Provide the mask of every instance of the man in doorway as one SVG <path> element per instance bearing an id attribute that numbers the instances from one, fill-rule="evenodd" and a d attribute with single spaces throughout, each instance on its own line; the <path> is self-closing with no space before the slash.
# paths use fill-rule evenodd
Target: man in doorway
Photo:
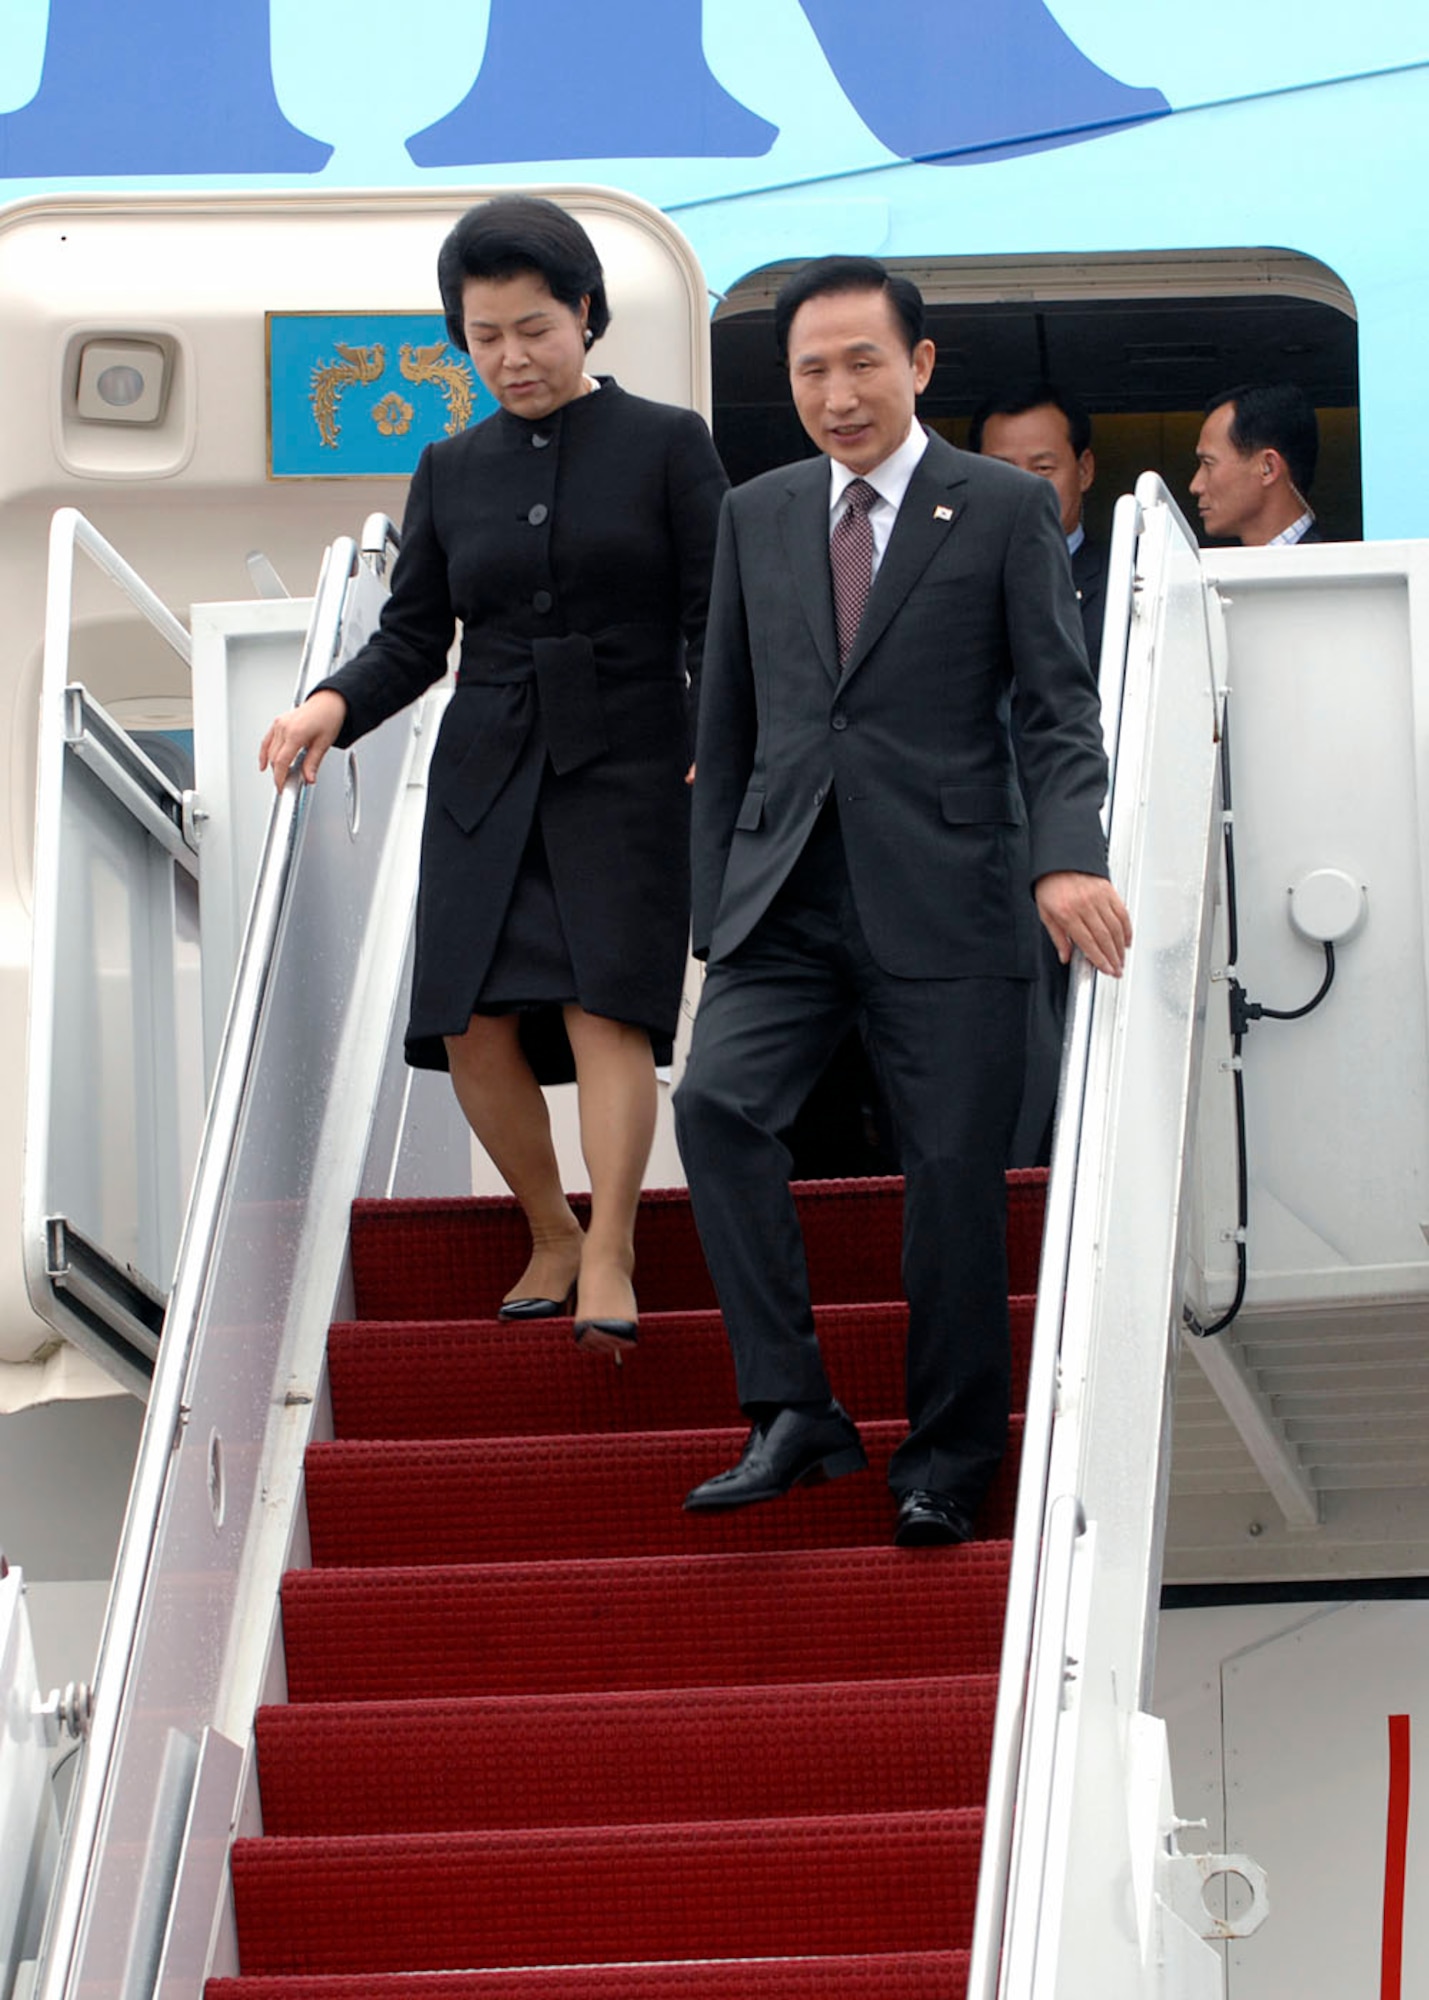
<path id="1" fill-rule="evenodd" d="M 841 1035 L 860 1023 L 885 1091 L 903 1175 L 909 1434 L 890 1464 L 900 1545 L 961 1542 L 1005 1447 L 1009 1386 L 1004 1165 L 1022 1087 L 1027 982 L 1034 970 L 1037 915 L 1068 957 L 1075 945 L 1105 974 L 1120 974 L 1131 927 L 1107 873 L 1099 813 L 1106 781 L 1096 689 L 1086 661 L 1054 494 L 1046 482 L 952 448 L 915 420 L 936 359 L 917 288 L 870 258 L 829 258 L 801 268 L 778 295 L 774 328 L 799 415 L 820 456 L 761 476 L 728 497 L 722 517 L 704 663 L 694 794 L 693 943 L 710 966 L 675 1112 L 695 1216 L 735 1356 L 740 1401 L 752 1425 L 741 1459 L 687 1496 L 690 1511 L 714 1511 L 773 1499 L 803 1480 L 842 1475 L 866 1464 L 856 1427 L 835 1401 L 820 1357 L 783 1132 Z M 1008 720 L 1013 676 L 1021 702 L 1018 781 Z"/>
<path id="2" fill-rule="evenodd" d="M 1196 448 L 1198 469 L 1190 485 L 1206 535 L 1215 540 L 1236 540 L 1249 547 L 1316 543 L 1325 539 L 1308 500 L 1318 455 L 1318 428 L 1315 410 L 1301 389 L 1290 383 L 1241 385 L 1210 398 Z"/>
<path id="3" fill-rule="evenodd" d="M 1056 493 L 1081 614 L 1088 656 L 1094 670 L 1098 665 L 1104 616 L 1108 551 L 1106 545 L 1088 538 L 1083 517 L 1085 497 L 1095 478 L 1091 420 L 1080 402 L 1048 381 L 1038 380 L 994 394 L 983 402 L 970 422 L 968 449 L 1049 479 Z"/>
<path id="4" fill-rule="evenodd" d="M 1095 477 L 1091 421 L 1082 405 L 1049 381 L 1036 380 L 995 393 L 982 403 L 969 424 L 969 449 L 1048 479 L 1055 491 L 1080 610 L 1087 653 L 1094 672 L 1100 662 L 1108 552 L 1105 544 L 1088 539 L 1083 516 L 1085 497 Z M 1060 1080 L 1068 991 L 1068 967 L 1045 932 L 1039 942 L 1038 972 L 1029 990 L 1025 1086 L 1008 1160 L 1013 1167 L 1044 1166 L 1050 1158 Z"/>

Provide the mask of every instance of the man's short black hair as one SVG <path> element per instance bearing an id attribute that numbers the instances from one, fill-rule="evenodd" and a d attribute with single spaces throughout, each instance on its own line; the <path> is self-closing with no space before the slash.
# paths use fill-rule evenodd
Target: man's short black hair
<path id="1" fill-rule="evenodd" d="M 774 312 L 774 330 L 780 362 L 787 365 L 789 330 L 798 309 L 814 298 L 827 295 L 879 291 L 886 295 L 911 353 L 924 337 L 925 313 L 924 300 L 916 285 L 904 276 L 892 274 L 876 259 L 860 256 L 829 256 L 807 263 L 788 278 L 777 295 Z"/>
<path id="2" fill-rule="evenodd" d="M 457 348 L 466 352 L 462 291 L 466 278 L 502 280 L 530 271 L 543 278 L 554 299 L 577 312 L 582 299 L 589 296 L 587 347 L 602 336 L 611 320 L 600 261 L 582 224 L 555 203 L 540 197 L 515 194 L 495 197 L 468 210 L 447 235 L 438 255 L 438 281 L 449 337 Z"/>
<path id="3" fill-rule="evenodd" d="M 1242 457 L 1267 448 L 1277 451 L 1286 462 L 1292 484 L 1302 497 L 1307 497 L 1313 482 L 1318 454 L 1318 427 L 1315 409 L 1303 391 L 1294 383 L 1248 383 L 1225 390 L 1208 399 L 1204 409 L 1207 416 L 1227 404 L 1235 406 L 1228 434 L 1233 447 Z"/>
<path id="4" fill-rule="evenodd" d="M 1078 459 L 1092 446 L 1091 419 L 1082 404 L 1049 380 L 1036 378 L 990 394 L 980 405 L 971 419 L 967 448 L 975 454 L 981 451 L 984 425 L 993 416 L 1016 416 L 1049 405 L 1058 409 L 1066 420 L 1073 454 Z"/>

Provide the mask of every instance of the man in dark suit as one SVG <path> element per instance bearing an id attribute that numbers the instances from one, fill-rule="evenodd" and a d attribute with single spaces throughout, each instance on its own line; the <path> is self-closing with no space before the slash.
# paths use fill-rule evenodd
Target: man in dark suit
<path id="1" fill-rule="evenodd" d="M 1108 553 L 1107 544 L 1089 539 L 1083 518 L 1085 497 L 1095 478 L 1091 420 L 1081 404 L 1050 382 L 1041 379 L 1001 390 L 985 400 L 970 421 L 968 448 L 1047 479 L 1056 492 L 1090 664 L 1095 671 L 1100 660 Z M 1008 1160 L 1014 1168 L 1046 1165 L 1050 1157 L 1059 1087 L 1068 990 L 1068 968 L 1045 933 L 1040 942 L 1038 970 L 1029 992 L 1026 1081 Z"/>
<path id="2" fill-rule="evenodd" d="M 1081 614 L 1088 658 L 1094 670 L 1098 666 L 1105 607 L 1105 587 L 1108 556 L 1107 544 L 1088 538 L 1083 516 L 1085 497 L 1096 477 L 1090 416 L 1077 400 L 1049 381 L 1038 380 L 997 392 L 985 400 L 970 421 L 968 450 L 995 458 L 1047 479 L 1055 489 Z"/>
<path id="3" fill-rule="evenodd" d="M 686 1507 L 710 1511 L 774 1498 L 801 1480 L 850 1472 L 866 1463 L 855 1426 L 833 1399 L 818 1348 L 782 1133 L 837 1041 L 856 1020 L 864 1031 L 892 1119 L 905 1183 L 904 1279 L 910 1307 L 907 1370 L 910 1433 L 891 1463 L 900 1544 L 962 1541 L 1005 1446 L 1009 1383 L 1003 1167 L 1022 1086 L 1026 1000 L 1039 914 L 1066 956 L 1077 945 L 1102 971 L 1118 974 L 1130 933 L 1125 909 L 1108 881 L 1099 812 L 1106 782 L 1096 691 L 1087 663 L 1054 494 L 1046 482 L 955 450 L 917 425 L 914 405 L 935 364 L 916 287 L 863 258 L 822 260 L 797 272 L 780 293 L 774 323 L 800 417 L 821 456 L 759 477 L 728 497 L 722 516 L 705 656 L 694 791 L 693 942 L 709 969 L 675 1114 L 695 1215 L 735 1355 L 740 1398 L 753 1426 L 738 1465 L 695 1488 Z M 1021 790 L 1008 731 L 1012 678 L 1018 682 Z"/>
<path id="4" fill-rule="evenodd" d="M 1314 544 L 1325 540 L 1308 500 L 1318 456 L 1318 427 L 1315 409 L 1295 384 L 1244 384 L 1211 397 L 1195 450 L 1198 468 L 1190 486 L 1206 534 L 1214 540 L 1236 540 L 1247 546 Z"/>

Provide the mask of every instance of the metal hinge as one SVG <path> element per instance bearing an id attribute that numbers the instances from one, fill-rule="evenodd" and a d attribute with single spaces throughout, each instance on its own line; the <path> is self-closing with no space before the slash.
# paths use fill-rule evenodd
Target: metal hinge
<path id="1" fill-rule="evenodd" d="M 62 1733 L 77 1741 L 87 1738 L 92 1720 L 94 1700 L 92 1687 L 87 1682 L 70 1682 L 62 1689 L 53 1689 L 45 1700 L 35 1696 L 33 1715 L 40 1727 L 43 1742 L 47 1748 L 55 1748 Z"/>
<path id="2" fill-rule="evenodd" d="M 1256 1933 L 1270 1912 L 1265 1871 L 1245 1854 L 1189 1853 L 1174 1852 L 1163 1856 L 1158 1876 L 1158 1889 L 1166 1905 L 1194 1934 L 1211 1941 L 1246 1938 Z M 1251 1895 L 1250 1907 L 1235 1918 L 1216 1917 L 1207 1907 L 1204 1893 L 1215 1880 L 1235 1876 L 1245 1883 Z"/>

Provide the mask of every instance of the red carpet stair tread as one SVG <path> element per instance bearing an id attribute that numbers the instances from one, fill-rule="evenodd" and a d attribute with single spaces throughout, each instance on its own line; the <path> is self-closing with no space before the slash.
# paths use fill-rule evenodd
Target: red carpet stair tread
<path id="1" fill-rule="evenodd" d="M 895 1551 L 885 1464 L 901 1433 L 903 1308 L 897 1297 L 901 1187 L 891 1181 L 816 1184 L 799 1190 L 822 1340 L 836 1389 L 860 1424 L 873 1469 L 763 1508 L 695 1520 L 678 1504 L 688 1486 L 732 1459 L 743 1437 L 727 1350 L 683 1194 L 660 1191 L 643 1202 L 638 1237 L 641 1347 L 621 1370 L 576 1353 L 567 1320 L 513 1329 L 491 1317 L 524 1252 L 520 1221 L 507 1202 L 358 1203 L 352 1227 L 357 1317 L 333 1329 L 328 1355 L 337 1440 L 312 1447 L 306 1474 L 313 1567 L 287 1577 L 282 1600 L 289 1703 L 260 1712 L 256 1731 L 265 1834 L 236 1844 L 233 1871 L 242 1977 L 211 1980 L 207 2000 L 636 2000 L 962 2000 L 976 1884 L 1020 1431 L 983 1509 L 978 1542 L 956 1550 Z M 1024 1381 L 1041 1221 L 1042 1176 L 1009 1177 L 1015 1380 Z"/>
<path id="2" fill-rule="evenodd" d="M 376 1702 L 269 1708 L 260 1719 L 264 1825 L 270 1835 L 312 1836 L 465 1830 L 472 1826 L 614 1824 L 757 1818 L 770 1814 L 769 1769 L 788 1765 L 779 1789 L 780 1808 L 821 1816 L 982 1804 L 997 1682 L 992 1674 L 938 1678 L 457 1699 L 431 1703 Z M 443 1748 L 438 1765 L 430 1755 L 434 1740 Z"/>
<path id="3" fill-rule="evenodd" d="M 860 1427 L 871 1472 L 793 1491 L 778 1508 L 756 1507 L 710 1518 L 684 1514 L 681 1502 L 692 1486 L 737 1459 L 748 1428 L 587 1437 L 526 1437 L 485 1441 L 478 1452 L 469 1440 L 336 1443 L 310 1453 L 306 1493 L 316 1563 L 348 1566 L 366 1561 L 395 1566 L 536 1560 L 551 1547 L 554 1523 L 567 1558 L 592 1558 L 786 1548 L 794 1535 L 806 1547 L 838 1547 L 888 1538 L 895 1510 L 886 1481 L 888 1460 L 907 1427 L 900 1420 L 884 1420 Z M 979 1517 L 984 1536 L 1010 1535 L 1016 1491 L 1006 1460 Z"/>
<path id="4" fill-rule="evenodd" d="M 570 1321 L 533 1322 L 521 1331 L 520 1367 L 513 1366 L 511 1327 L 496 1321 L 348 1322 L 331 1328 L 329 1348 L 336 1428 L 343 1440 L 432 1438 L 434 1408 L 440 1408 L 443 1438 L 659 1431 L 741 1424 L 729 1346 L 717 1311 L 685 1313 L 642 1313 L 640 1367 L 572 1369 Z M 901 1413 L 906 1307 L 901 1302 L 817 1307 L 816 1322 L 829 1373 L 851 1411 Z M 1035 1300 L 1027 1295 L 1011 1301 L 1014 1379 L 1026 1378 Z"/>
<path id="5" fill-rule="evenodd" d="M 883 1678 L 891 1667 L 915 1676 L 997 1671 L 1009 1553 L 1007 1544 L 983 1543 L 947 1551 L 901 1552 L 890 1547 L 382 1570 L 311 1570 L 288 1577 L 282 1599 L 290 1700 L 306 1702 L 459 1696 Z"/>
<path id="6" fill-rule="evenodd" d="M 507 1199 L 449 1199 L 428 1201 L 359 1201 L 353 1205 L 352 1252 L 361 1319 L 456 1319 L 490 1316 L 530 1251 L 519 1213 Z M 803 1183 L 798 1193 L 813 1297 L 820 1303 L 881 1302 L 900 1298 L 901 1182 L 889 1179 Z M 639 1297 L 643 1313 L 713 1308 L 715 1301 L 684 1190 L 655 1190 L 644 1195 L 636 1237 Z M 1035 1292 L 1046 1173 L 1021 1169 L 1008 1175 L 1009 1290 L 1015 1295 Z M 577 1196 L 571 1205 L 584 1215 L 584 1202 Z"/>
<path id="7" fill-rule="evenodd" d="M 300 1840 L 265 1839 L 245 1848 L 234 1871 L 246 1965 L 256 1972 L 433 1970 L 477 1964 L 566 1963 L 798 1953 L 812 1941 L 829 1954 L 968 1946 L 981 1828 L 981 1810 L 955 1809 L 933 1813 L 781 1818 L 751 1821 Z"/>
<path id="8" fill-rule="evenodd" d="M 859 1956 L 618 1965 L 466 1972 L 454 1974 L 259 1977 L 209 1982 L 209 2000 L 732 2000 L 810 2000 L 941 2000 L 964 1991 L 967 1972 L 966 1952 L 908 1952 Z"/>

